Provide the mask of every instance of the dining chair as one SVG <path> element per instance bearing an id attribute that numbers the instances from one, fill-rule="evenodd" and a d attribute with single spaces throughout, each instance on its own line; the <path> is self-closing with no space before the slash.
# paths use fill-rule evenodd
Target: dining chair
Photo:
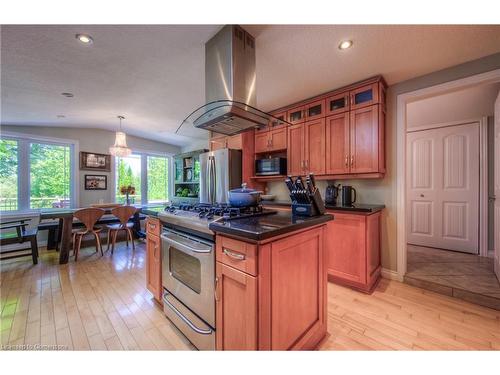
<path id="1" fill-rule="evenodd" d="M 96 252 L 100 251 L 102 256 L 103 254 L 102 246 L 100 241 L 99 234 L 103 228 L 95 227 L 96 222 L 104 215 L 105 211 L 99 208 L 84 208 L 74 212 L 74 217 L 75 217 L 84 224 L 85 228 L 77 230 L 73 232 L 73 237 L 74 251 L 75 261 L 77 261 L 82 239 L 85 235 L 89 234 L 93 234 L 96 240 Z"/>
<path id="2" fill-rule="evenodd" d="M 126 205 L 124 206 L 116 207 L 111 210 L 111 214 L 119 219 L 120 223 L 112 224 L 107 225 L 108 233 L 108 238 L 107 247 L 106 251 L 109 250 L 110 239 L 111 237 L 111 252 L 113 255 L 117 235 L 120 230 L 126 230 L 126 242 L 128 247 L 129 236 L 132 243 L 132 247 L 135 252 L 135 245 L 131 228 L 133 228 L 134 223 L 128 221 L 136 212 L 138 208 Z"/>
<path id="3" fill-rule="evenodd" d="M 31 255 L 34 266 L 38 263 L 38 246 L 37 239 L 38 227 L 40 220 L 40 216 L 39 212 L 34 214 L 28 214 L 22 218 L 2 220 L 0 216 L 0 248 L 1 260 L 9 259 Z M 29 243 L 29 247 L 22 247 L 19 245 Z M 25 252 L 30 249 L 30 253 Z M 6 256 L 2 254 L 10 254 Z"/>

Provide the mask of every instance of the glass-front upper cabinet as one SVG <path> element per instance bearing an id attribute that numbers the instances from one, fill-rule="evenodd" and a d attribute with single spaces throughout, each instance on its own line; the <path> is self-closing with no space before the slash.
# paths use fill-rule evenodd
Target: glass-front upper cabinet
<path id="1" fill-rule="evenodd" d="M 306 121 L 312 120 L 326 116 L 325 115 L 325 101 L 326 100 L 322 99 L 307 104 L 305 105 L 305 109 Z"/>
<path id="2" fill-rule="evenodd" d="M 327 115 L 331 115 L 345 112 L 349 111 L 350 107 L 349 102 L 349 92 L 342 92 L 344 93 L 339 93 L 330 97 L 326 99 L 326 109 Z"/>
<path id="3" fill-rule="evenodd" d="M 350 92 L 350 99 L 351 109 L 355 109 L 365 107 L 370 105 L 379 103 L 379 83 L 375 83 L 369 85 L 363 86 Z"/>
<path id="4" fill-rule="evenodd" d="M 272 115 L 277 119 L 272 119 L 269 124 L 270 130 L 272 130 L 280 127 L 285 126 L 286 116 L 286 112 L 280 112 Z"/>
<path id="5" fill-rule="evenodd" d="M 268 126 L 269 127 L 265 127 L 258 129 L 256 129 L 255 132 L 256 134 L 266 132 L 268 131 L 286 126 L 287 116 L 287 112 L 285 111 L 283 112 L 271 112 L 271 113 L 274 117 L 269 121 Z"/>
<path id="6" fill-rule="evenodd" d="M 288 121 L 291 124 L 296 124 L 303 123 L 305 120 L 305 106 L 300 106 L 294 108 L 287 111 L 287 115 Z"/>

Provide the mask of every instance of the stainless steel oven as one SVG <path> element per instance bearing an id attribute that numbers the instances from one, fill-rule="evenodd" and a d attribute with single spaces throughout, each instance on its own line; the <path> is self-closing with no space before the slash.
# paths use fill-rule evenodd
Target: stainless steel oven
<path id="1" fill-rule="evenodd" d="M 214 298 L 215 280 L 215 243 L 169 229 L 164 229 L 162 235 L 162 282 L 164 289 L 163 301 L 165 314 L 186 336 L 198 349 L 215 350 L 215 302 Z"/>

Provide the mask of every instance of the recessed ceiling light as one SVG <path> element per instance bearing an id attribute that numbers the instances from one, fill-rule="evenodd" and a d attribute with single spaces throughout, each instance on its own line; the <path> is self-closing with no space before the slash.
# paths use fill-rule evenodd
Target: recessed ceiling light
<path id="1" fill-rule="evenodd" d="M 90 35 L 84 34 L 76 34 L 75 37 L 82 43 L 87 44 L 91 44 L 93 43 L 93 39 Z"/>
<path id="2" fill-rule="evenodd" d="M 60 94 L 64 96 L 66 96 L 64 97 L 70 98 L 74 97 L 74 94 L 72 93 L 67 92 L 64 92 Z"/>
<path id="3" fill-rule="evenodd" d="M 350 48 L 353 44 L 354 43 L 350 40 L 345 40 L 340 43 L 338 47 L 340 50 L 344 50 Z"/>

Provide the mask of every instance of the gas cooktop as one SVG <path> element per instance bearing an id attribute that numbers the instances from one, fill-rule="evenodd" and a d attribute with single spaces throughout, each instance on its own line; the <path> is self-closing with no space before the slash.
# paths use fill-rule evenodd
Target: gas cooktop
<path id="1" fill-rule="evenodd" d="M 210 223 L 220 219 L 228 220 L 245 217 L 270 214 L 276 211 L 263 209 L 262 205 L 246 207 L 234 207 L 224 204 L 217 204 L 213 205 L 207 204 L 196 204 L 194 205 L 186 204 L 167 206 L 164 211 L 158 214 L 159 218 L 166 224 L 170 224 L 182 230 L 193 230 L 200 231 L 204 233 L 213 234 L 209 227 Z"/>

